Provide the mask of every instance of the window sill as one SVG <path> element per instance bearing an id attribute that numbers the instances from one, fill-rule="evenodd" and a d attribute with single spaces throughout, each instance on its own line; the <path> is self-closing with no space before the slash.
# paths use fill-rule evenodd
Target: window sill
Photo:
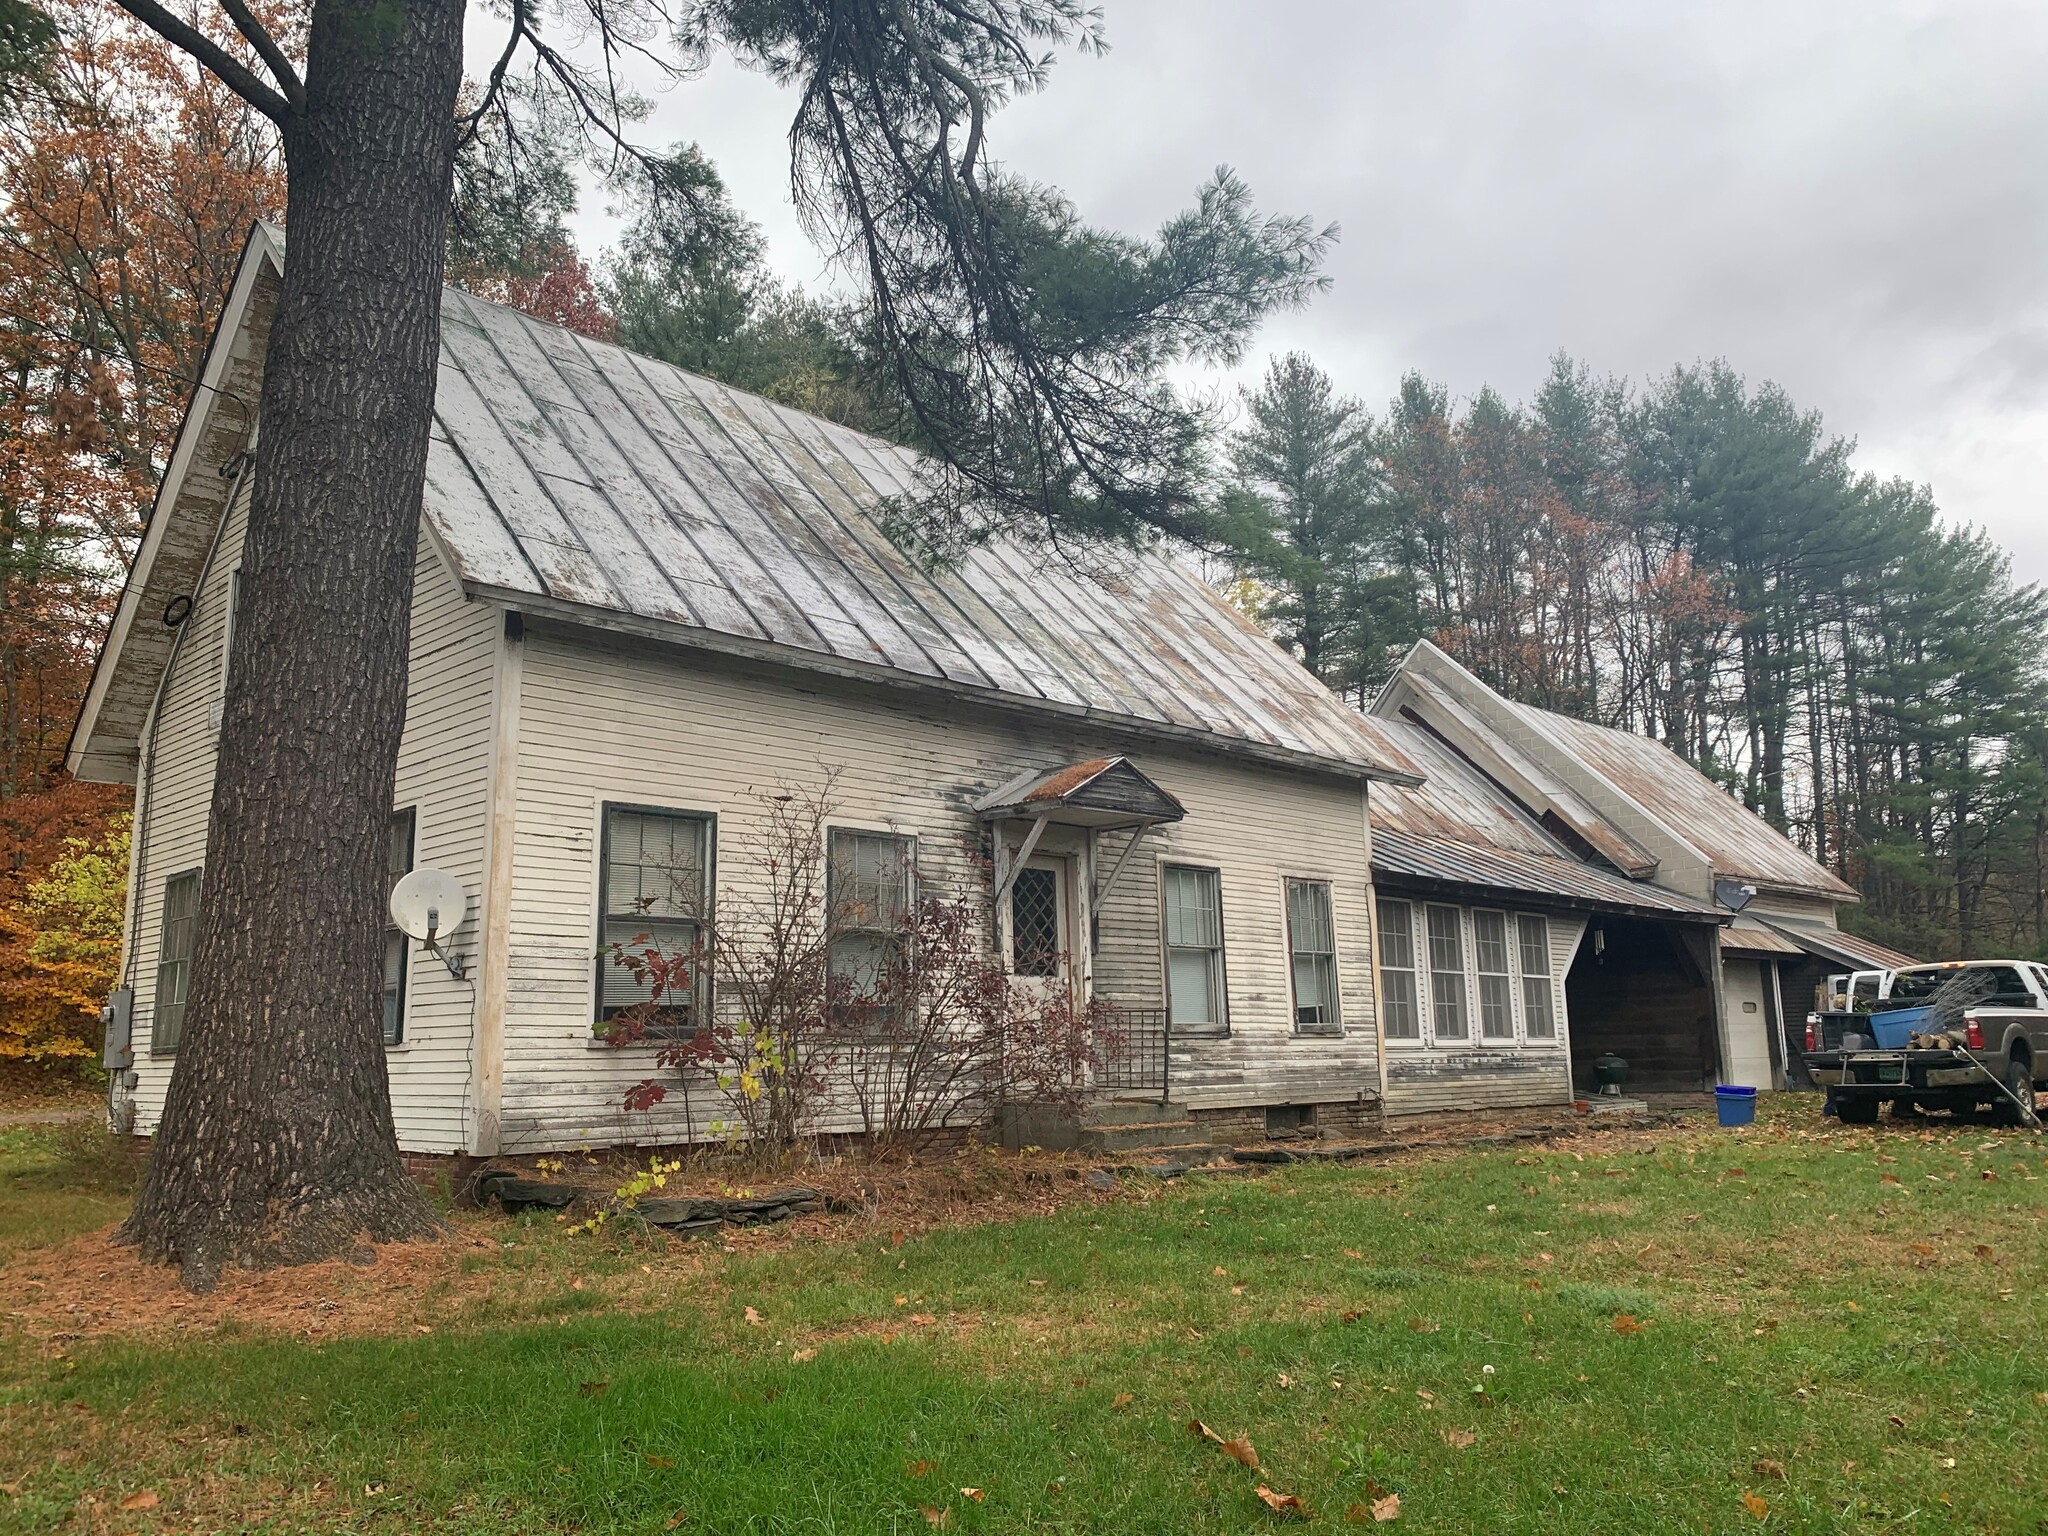
<path id="1" fill-rule="evenodd" d="M 1325 1025 L 1297 1025 L 1293 1029 L 1293 1037 L 1308 1039 L 1340 1039 L 1346 1036 L 1347 1031 L 1341 1024 Z"/>

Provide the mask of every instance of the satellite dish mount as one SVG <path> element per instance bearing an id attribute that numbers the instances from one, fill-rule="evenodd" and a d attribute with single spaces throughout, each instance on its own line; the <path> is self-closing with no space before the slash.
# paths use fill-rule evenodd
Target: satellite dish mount
<path id="1" fill-rule="evenodd" d="M 419 868 L 404 875 L 393 888 L 389 901 L 390 914 L 395 925 L 440 960 L 454 979 L 465 979 L 466 957 L 443 949 L 442 940 L 460 928 L 466 918 L 467 894 L 455 877 L 434 868 Z"/>

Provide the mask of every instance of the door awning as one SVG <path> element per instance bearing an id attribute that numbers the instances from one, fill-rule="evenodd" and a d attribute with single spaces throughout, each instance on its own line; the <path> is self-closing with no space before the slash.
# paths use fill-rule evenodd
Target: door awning
<path id="1" fill-rule="evenodd" d="M 1122 756 L 1089 759 L 1056 768 L 1027 770 L 974 803 L 976 811 L 987 821 L 1019 820 L 1102 830 L 1137 829 L 1184 820 L 1186 808 Z"/>

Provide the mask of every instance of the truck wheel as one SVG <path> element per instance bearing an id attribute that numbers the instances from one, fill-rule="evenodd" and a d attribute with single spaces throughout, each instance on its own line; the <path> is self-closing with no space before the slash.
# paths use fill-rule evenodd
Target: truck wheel
<path id="1" fill-rule="evenodd" d="M 2032 1124 L 2037 1107 L 2031 1061 L 2022 1057 L 2016 1057 L 2009 1062 L 2005 1076 L 2006 1085 L 2013 1097 L 1999 1099 L 2000 1119 L 2009 1124 Z"/>
<path id="2" fill-rule="evenodd" d="M 1843 1124 L 1864 1125 L 1876 1124 L 1882 1104 L 1876 1098 L 1859 1097 L 1839 1097 L 1836 1101 L 1837 1116 Z"/>

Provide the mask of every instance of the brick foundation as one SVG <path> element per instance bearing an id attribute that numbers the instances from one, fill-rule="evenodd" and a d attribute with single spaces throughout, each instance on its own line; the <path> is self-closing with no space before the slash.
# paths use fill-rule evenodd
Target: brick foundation
<path id="1" fill-rule="evenodd" d="M 1305 1128 L 1281 1131 L 1269 1130 L 1266 1105 L 1191 1110 L 1190 1116 L 1198 1132 L 1221 1144 L 1249 1144 L 1273 1139 L 1320 1138 L 1350 1141 L 1371 1138 L 1382 1131 L 1381 1106 L 1377 1100 L 1350 1100 L 1306 1106 L 1312 1112 L 1311 1123 Z"/>

